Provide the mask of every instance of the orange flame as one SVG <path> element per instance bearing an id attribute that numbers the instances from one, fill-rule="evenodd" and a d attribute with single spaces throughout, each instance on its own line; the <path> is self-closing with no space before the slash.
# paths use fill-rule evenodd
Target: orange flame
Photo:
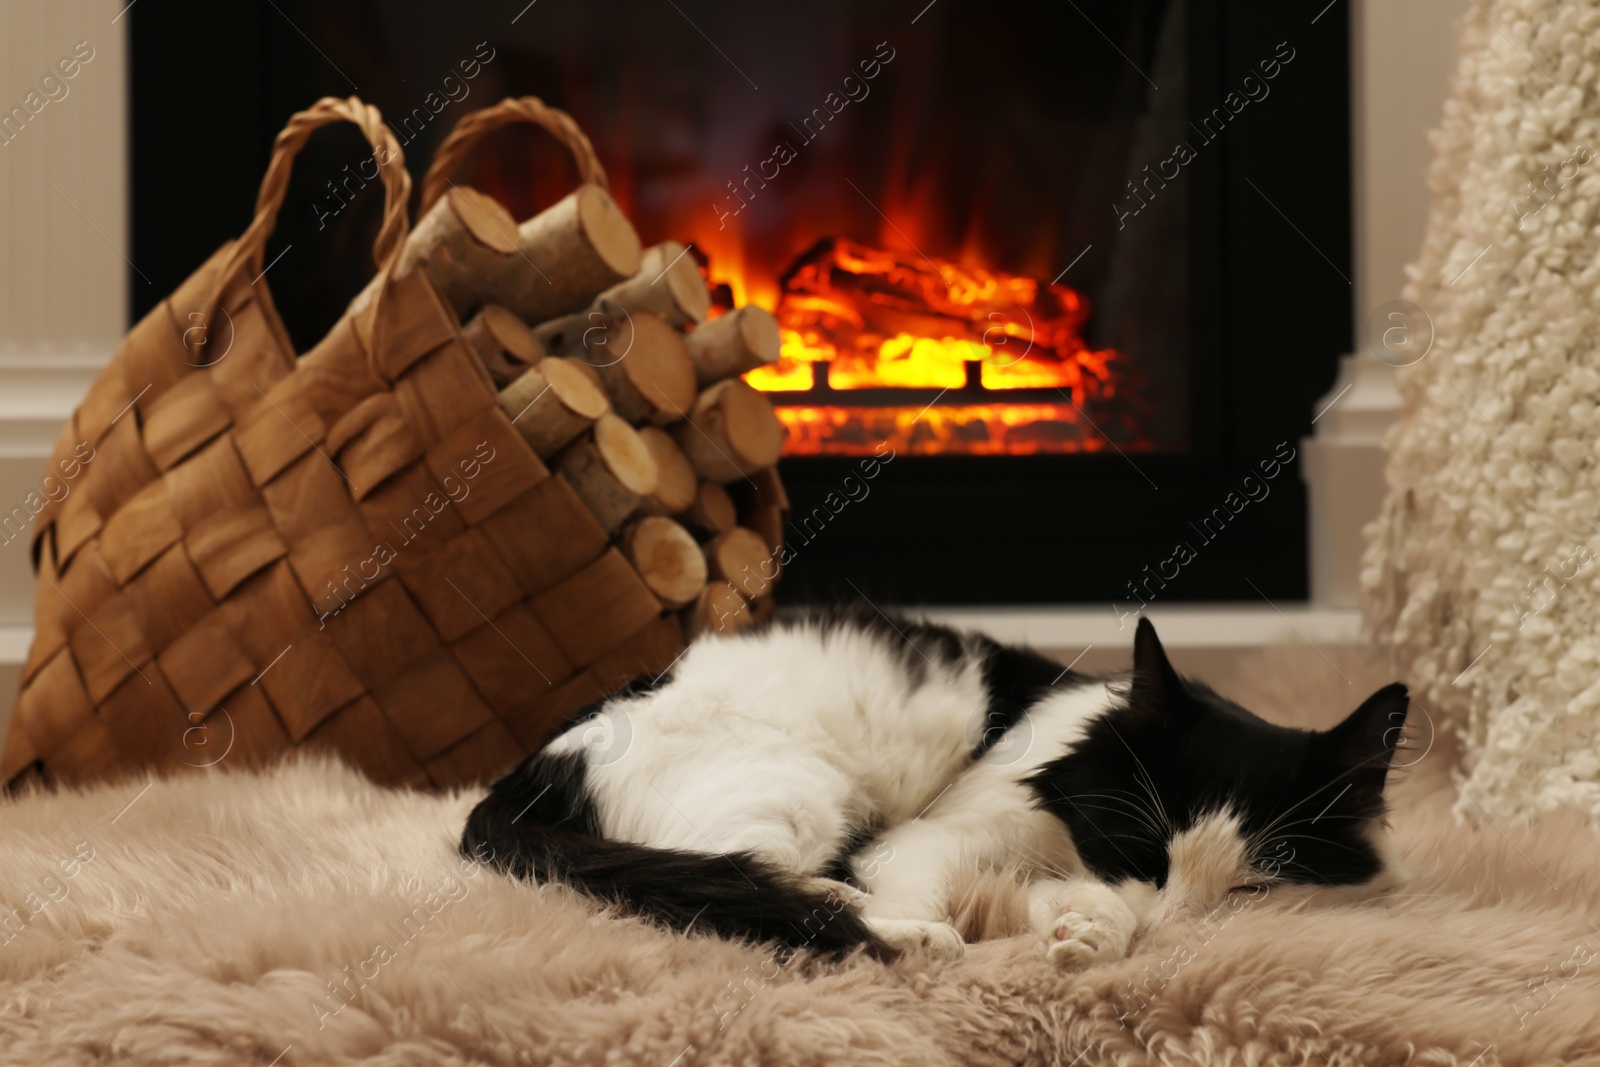
<path id="1" fill-rule="evenodd" d="M 1086 297 L 1071 288 L 1018 275 L 874 249 L 845 238 L 820 241 L 789 269 L 774 297 L 763 298 L 746 280 L 742 249 L 723 260 L 708 248 L 709 280 L 726 285 L 733 306 L 753 297 L 778 317 L 782 342 L 780 360 L 746 375 L 756 388 L 781 394 L 778 411 L 789 432 L 789 454 L 864 453 L 885 439 L 911 453 L 1017 454 L 1096 450 L 1104 441 L 1084 432 L 1080 408 L 1089 398 L 1113 396 L 1115 351 L 1090 349 L 1080 334 L 1090 312 Z M 967 402 L 928 407 L 830 405 L 793 394 L 813 391 L 825 363 L 829 389 L 966 389 L 975 385 L 988 393 L 1022 389 L 1056 389 L 1065 403 Z"/>

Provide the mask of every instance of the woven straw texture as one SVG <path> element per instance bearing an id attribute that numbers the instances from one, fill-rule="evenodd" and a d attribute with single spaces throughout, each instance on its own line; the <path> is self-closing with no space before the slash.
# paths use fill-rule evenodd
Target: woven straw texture
<path id="1" fill-rule="evenodd" d="M 296 746 L 330 747 L 379 782 L 450 786 L 496 774 L 541 743 L 575 712 L 628 679 L 665 670 L 681 650 L 685 636 L 564 480 L 537 458 L 501 409 L 490 376 L 464 339 L 457 315 L 421 270 L 397 277 L 410 186 L 400 149 L 374 107 L 330 98 L 295 116 L 277 140 L 252 223 L 131 330 L 62 433 L 48 467 L 71 491 L 39 516 L 35 542 L 36 632 L 0 765 L 0 779 L 86 779 L 122 770 L 262 763 Z M 319 345 L 297 359 L 260 272 L 295 153 L 319 125 L 355 123 L 373 146 L 388 204 L 374 251 L 379 274 Z M 599 169 L 582 133 L 565 117 L 564 140 L 584 165 Z"/>

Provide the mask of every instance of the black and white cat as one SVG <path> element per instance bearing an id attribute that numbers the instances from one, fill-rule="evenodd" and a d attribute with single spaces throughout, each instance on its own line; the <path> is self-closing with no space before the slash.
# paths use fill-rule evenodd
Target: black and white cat
<path id="1" fill-rule="evenodd" d="M 607 699 L 499 782 L 469 816 L 461 850 L 517 877 L 563 883 L 674 928 L 835 952 L 862 945 L 882 956 L 915 947 L 949 959 L 965 951 L 950 919 L 952 887 L 978 867 L 1020 871 L 1027 882 L 1030 921 L 1052 963 L 1073 967 L 1125 955 L 1136 932 L 1149 923 L 1203 915 L 1237 889 L 1271 885 L 1285 892 L 1361 897 L 1394 885 L 1401 871 L 1384 826 L 1383 786 L 1409 705 L 1404 685 L 1383 687 L 1331 732 L 1317 733 L 1275 726 L 1174 671 L 1149 620 L 1137 625 L 1133 672 L 1101 679 L 1071 673 L 1041 656 L 982 637 L 857 610 L 809 615 L 736 636 L 700 640 L 656 684 Z"/>

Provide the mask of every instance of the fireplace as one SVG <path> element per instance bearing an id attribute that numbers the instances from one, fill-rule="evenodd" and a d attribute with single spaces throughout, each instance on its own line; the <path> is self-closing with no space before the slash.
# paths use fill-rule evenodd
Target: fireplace
<path id="1" fill-rule="evenodd" d="M 777 364 L 751 372 L 746 380 L 772 394 L 787 432 L 786 455 L 873 455 L 884 445 L 909 456 L 1010 455 L 1075 452 L 1103 446 L 1103 439 L 1090 427 L 1082 406 L 1138 395 L 1126 383 L 1122 355 L 1113 349 L 1094 350 L 1082 337 L 1090 302 L 1074 289 L 1017 275 L 874 248 L 845 237 L 826 237 L 802 254 L 782 276 L 775 307 L 785 348 Z M 1129 448 L 1149 449 L 1148 432 L 1132 407 L 1124 405 Z"/>
<path id="2" fill-rule="evenodd" d="M 795 509 L 785 595 L 790 601 L 856 594 L 897 603 L 1127 601 L 1132 590 L 1176 600 L 1302 599 L 1306 594 L 1305 491 L 1294 476 L 1214 537 L 1207 520 L 1263 461 L 1287 466 L 1351 337 L 1346 13 L 1212 0 L 1084 0 L 1068 5 L 826 2 L 791 9 L 718 0 L 460 5 L 447 19 L 423 2 L 336 5 L 277 0 L 196 13 L 143 12 L 133 25 L 134 256 L 154 284 L 134 283 L 135 313 L 242 225 L 261 146 L 286 115 L 319 95 L 358 91 L 391 118 L 417 175 L 440 136 L 467 110 L 507 94 L 534 94 L 571 112 L 593 139 L 617 197 L 647 243 L 671 238 L 689 245 L 720 308 L 757 302 L 777 314 L 783 357 L 748 379 L 774 399 L 788 432 L 783 471 Z M 290 248 L 272 278 L 302 348 L 321 333 L 363 281 L 375 205 L 360 197 L 340 226 L 318 226 L 321 188 L 361 151 L 356 137 L 331 132 L 311 142 L 272 249 Z M 573 179 L 544 135 L 515 128 L 491 137 L 457 178 L 495 194 L 520 218 L 559 197 Z M 1152 586 L 1178 540 L 1194 545 L 1196 560 Z M 189 163 L 195 129 L 205 129 L 210 164 L 202 181 Z M 222 58 L 202 45 L 220 38 L 241 43 Z M 174 85 L 187 86 L 188 111 L 173 110 Z M 247 108 L 211 90 L 235 85 Z"/>

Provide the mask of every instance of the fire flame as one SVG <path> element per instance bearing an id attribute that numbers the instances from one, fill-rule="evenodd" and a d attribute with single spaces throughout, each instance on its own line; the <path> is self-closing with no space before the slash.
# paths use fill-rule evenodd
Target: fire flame
<path id="1" fill-rule="evenodd" d="M 787 271 L 772 309 L 780 324 L 781 359 L 746 376 L 755 388 L 773 392 L 789 434 L 789 454 L 857 453 L 886 439 L 915 453 L 959 452 L 977 454 L 1096 450 L 1103 442 L 1083 432 L 1082 404 L 1114 394 L 1113 350 L 1091 350 L 1080 334 L 1089 314 L 1088 300 L 1072 288 L 1015 275 L 871 248 L 843 237 L 820 241 Z M 961 400 L 939 406 L 825 404 L 815 390 L 824 372 L 828 390 L 895 389 L 964 390 Z M 1006 403 L 999 396 L 972 404 L 969 393 L 976 388 L 986 392 L 1027 389 L 1057 390 L 1062 401 Z M 712 258 L 710 276 L 727 284 L 741 272 Z M 728 284 L 733 292 L 745 291 L 743 284 Z"/>

